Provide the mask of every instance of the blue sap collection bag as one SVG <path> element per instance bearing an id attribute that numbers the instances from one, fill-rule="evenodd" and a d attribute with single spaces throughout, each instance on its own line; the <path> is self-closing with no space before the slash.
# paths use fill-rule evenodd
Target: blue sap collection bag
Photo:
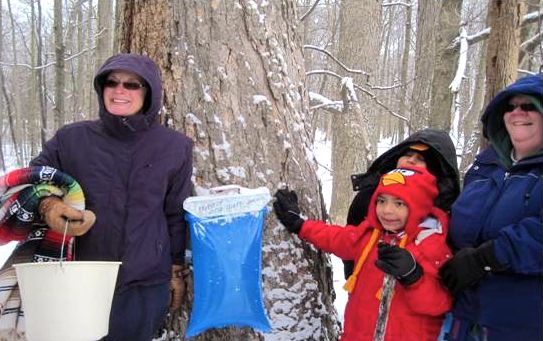
<path id="1" fill-rule="evenodd" d="M 265 332 L 272 330 L 264 309 L 261 291 L 261 258 L 263 223 L 268 210 L 267 203 L 272 199 L 267 188 L 260 188 L 252 190 L 234 187 L 240 193 L 192 197 L 187 199 L 183 205 L 186 212 L 186 219 L 189 224 L 192 249 L 194 280 L 194 300 L 190 320 L 186 333 L 186 337 L 192 337 L 210 328 L 219 328 L 228 326 L 251 327 Z"/>

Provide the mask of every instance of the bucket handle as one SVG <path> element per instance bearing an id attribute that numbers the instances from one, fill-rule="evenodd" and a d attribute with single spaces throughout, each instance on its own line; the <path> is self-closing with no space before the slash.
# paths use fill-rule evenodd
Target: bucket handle
<path id="1" fill-rule="evenodd" d="M 66 218 L 66 222 L 63 234 L 62 242 L 61 247 L 60 257 L 59 264 L 60 262 L 60 267 L 62 267 L 64 254 L 64 246 L 66 238 L 67 232 L 69 225 L 70 220 Z"/>

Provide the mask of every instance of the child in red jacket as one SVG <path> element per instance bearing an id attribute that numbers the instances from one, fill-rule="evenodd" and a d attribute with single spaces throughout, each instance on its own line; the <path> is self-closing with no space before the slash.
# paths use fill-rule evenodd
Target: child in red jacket
<path id="1" fill-rule="evenodd" d="M 438 336 L 444 315 L 451 307 L 452 299 L 438 278 L 438 270 L 452 254 L 446 243 L 446 236 L 448 220 L 446 213 L 432 205 L 438 193 L 435 177 L 423 168 L 411 167 L 393 170 L 382 176 L 372 198 L 366 219 L 357 227 L 328 225 L 321 221 L 301 219 L 296 193 L 292 191 L 280 190 L 275 194 L 274 210 L 281 223 L 290 231 L 324 251 L 332 253 L 343 259 L 356 259 L 355 270 L 344 287 L 350 293 L 345 312 L 345 325 L 341 341 L 371 341 L 375 340 L 398 341 L 435 341 Z"/>

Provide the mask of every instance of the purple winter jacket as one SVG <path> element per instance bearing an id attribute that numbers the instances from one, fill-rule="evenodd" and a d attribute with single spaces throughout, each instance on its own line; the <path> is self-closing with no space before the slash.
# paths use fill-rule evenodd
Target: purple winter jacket
<path id="1" fill-rule="evenodd" d="M 94 212 L 97 218 L 95 225 L 84 235 L 76 239 L 75 254 L 76 260 L 102 261 L 122 261 L 118 282 L 118 290 L 137 285 L 149 285 L 167 282 L 171 277 L 171 262 L 182 264 L 184 256 L 186 227 L 182 209 L 182 202 L 192 193 L 192 142 L 187 136 L 161 125 L 157 119 L 162 103 L 162 87 L 159 69 L 153 61 L 146 56 L 131 54 L 121 54 L 109 58 L 98 72 L 94 80 L 94 85 L 99 101 L 99 120 L 75 122 L 60 128 L 52 139 L 46 143 L 43 150 L 30 164 L 52 166 L 73 176 L 82 186 L 86 199 L 86 208 Z M 103 81 L 112 70 L 122 70 L 136 73 L 146 81 L 147 91 L 142 113 L 126 117 L 114 116 L 105 110 L 103 98 Z"/>

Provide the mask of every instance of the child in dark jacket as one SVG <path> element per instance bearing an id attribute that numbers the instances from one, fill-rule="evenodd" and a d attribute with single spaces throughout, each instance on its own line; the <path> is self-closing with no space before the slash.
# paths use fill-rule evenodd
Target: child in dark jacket
<path id="1" fill-rule="evenodd" d="M 295 191 L 280 190 L 275 194 L 274 210 L 280 221 L 290 231 L 324 251 L 332 253 L 343 259 L 357 259 L 354 271 L 344 287 L 350 293 L 345 313 L 345 325 L 341 341 L 387 340 L 420 341 L 437 339 L 444 315 L 451 307 L 451 298 L 438 279 L 438 269 L 452 254 L 446 243 L 446 236 L 448 220 L 446 213 L 432 204 L 438 193 L 435 177 L 424 168 L 408 167 L 393 170 L 382 176 L 371 200 L 367 218 L 358 226 L 333 226 L 320 221 L 301 219 Z"/>

